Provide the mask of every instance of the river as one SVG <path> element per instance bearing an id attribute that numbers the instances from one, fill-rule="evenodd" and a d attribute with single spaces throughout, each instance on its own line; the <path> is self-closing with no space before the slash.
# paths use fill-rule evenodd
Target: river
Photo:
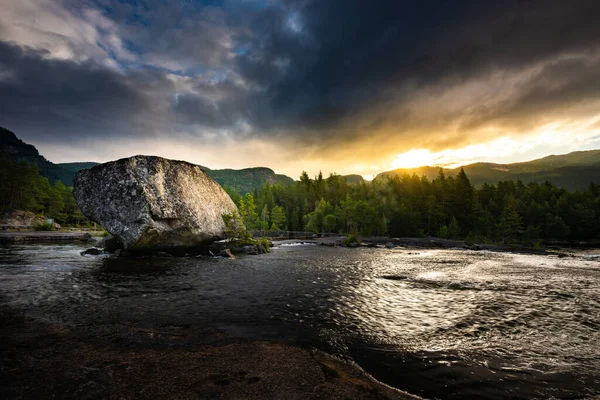
<path id="1" fill-rule="evenodd" d="M 40 319 L 74 325 L 112 326 L 122 324 L 151 328 L 163 326 L 215 328 L 236 336 L 252 339 L 281 340 L 304 346 L 313 346 L 356 363 L 379 380 L 403 390 L 429 398 L 580 398 L 600 396 L 600 254 L 578 253 L 573 258 L 464 250 L 354 249 L 309 245 L 281 245 L 266 255 L 241 257 L 235 260 L 219 258 L 119 258 L 80 255 L 81 244 L 0 246 L 0 303 Z"/>

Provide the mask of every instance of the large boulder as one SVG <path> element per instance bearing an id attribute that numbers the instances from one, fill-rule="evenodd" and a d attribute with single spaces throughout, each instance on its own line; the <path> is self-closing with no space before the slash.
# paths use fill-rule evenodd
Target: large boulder
<path id="1" fill-rule="evenodd" d="M 102 164 L 78 172 L 74 180 L 74 195 L 81 210 L 86 217 L 98 223 L 114 236 L 118 237 L 126 248 L 132 250 L 152 250 L 179 247 L 193 247 L 209 244 L 215 240 L 224 237 L 225 229 L 222 214 L 237 211 L 235 204 L 223 189 L 198 166 L 187 162 L 170 160 L 152 156 L 136 156 Z"/>

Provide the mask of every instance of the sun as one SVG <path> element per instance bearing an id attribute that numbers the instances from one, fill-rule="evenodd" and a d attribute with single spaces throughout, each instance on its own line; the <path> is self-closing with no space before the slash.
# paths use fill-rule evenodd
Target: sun
<path id="1" fill-rule="evenodd" d="M 412 149 L 409 151 L 404 153 L 398 154 L 396 158 L 392 161 L 391 165 L 394 169 L 403 168 L 415 168 L 423 166 L 430 166 L 436 164 L 436 159 L 435 154 L 431 153 L 428 149 Z"/>

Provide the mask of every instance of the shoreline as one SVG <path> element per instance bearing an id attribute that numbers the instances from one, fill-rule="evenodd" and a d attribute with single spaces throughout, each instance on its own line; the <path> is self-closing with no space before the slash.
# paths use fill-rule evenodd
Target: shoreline
<path id="1" fill-rule="evenodd" d="M 0 231 L 0 244 L 14 244 L 33 243 L 54 242 L 58 241 L 63 242 L 73 241 L 86 242 L 91 240 L 92 236 L 89 232 L 81 231 L 68 232 L 52 231 Z"/>
<path id="2" fill-rule="evenodd" d="M 226 335 L 222 332 L 185 327 L 163 327 L 147 329 L 124 325 L 119 327 L 95 326 L 73 326 L 36 320 L 6 306 L 0 306 L 0 331 L 4 339 L 0 343 L 0 372 L 0 397 L 7 399 L 62 398 L 137 398 L 185 399 L 189 398 L 290 399 L 322 398 L 393 399 L 421 399 L 379 382 L 355 364 L 342 361 L 319 350 L 263 340 L 244 340 Z"/>
<path id="3" fill-rule="evenodd" d="M 466 245 L 464 241 L 429 237 L 425 238 L 400 238 L 370 237 L 360 238 L 361 243 L 354 246 L 347 246 L 342 243 L 346 236 L 340 235 L 338 236 L 331 236 L 301 239 L 292 239 L 270 238 L 276 245 L 298 243 L 336 247 L 363 248 L 383 248 L 403 250 L 432 250 L 485 251 L 506 253 L 529 254 L 547 256 L 572 257 L 575 251 L 579 252 L 598 249 L 600 250 L 600 244 L 584 243 L 586 244 L 570 243 L 552 244 L 538 248 L 519 245 L 483 244 Z"/>

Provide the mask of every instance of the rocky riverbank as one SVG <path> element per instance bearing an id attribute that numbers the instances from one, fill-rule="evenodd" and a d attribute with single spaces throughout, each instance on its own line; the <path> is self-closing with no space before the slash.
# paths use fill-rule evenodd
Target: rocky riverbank
<path id="1" fill-rule="evenodd" d="M 0 244 L 27 243 L 52 242 L 57 241 L 67 242 L 72 241 L 88 241 L 92 238 L 89 232 L 77 232 L 35 231 L 26 232 L 20 231 L 15 232 L 0 232 Z"/>
<path id="2" fill-rule="evenodd" d="M 6 399 L 35 399 L 42 398 L 79 399 L 114 398 L 125 399 L 187 399 L 210 398 L 263 399 L 343 399 L 414 399 L 418 398 L 379 383 L 355 365 L 343 362 L 316 350 L 265 341 L 245 341 L 230 337 L 219 331 L 170 326 L 153 329 L 143 329 L 128 325 L 108 326 L 71 326 L 34 320 L 3 306 L 0 310 L 0 332 L 3 339 L 0 343 L 0 397 Z"/>

